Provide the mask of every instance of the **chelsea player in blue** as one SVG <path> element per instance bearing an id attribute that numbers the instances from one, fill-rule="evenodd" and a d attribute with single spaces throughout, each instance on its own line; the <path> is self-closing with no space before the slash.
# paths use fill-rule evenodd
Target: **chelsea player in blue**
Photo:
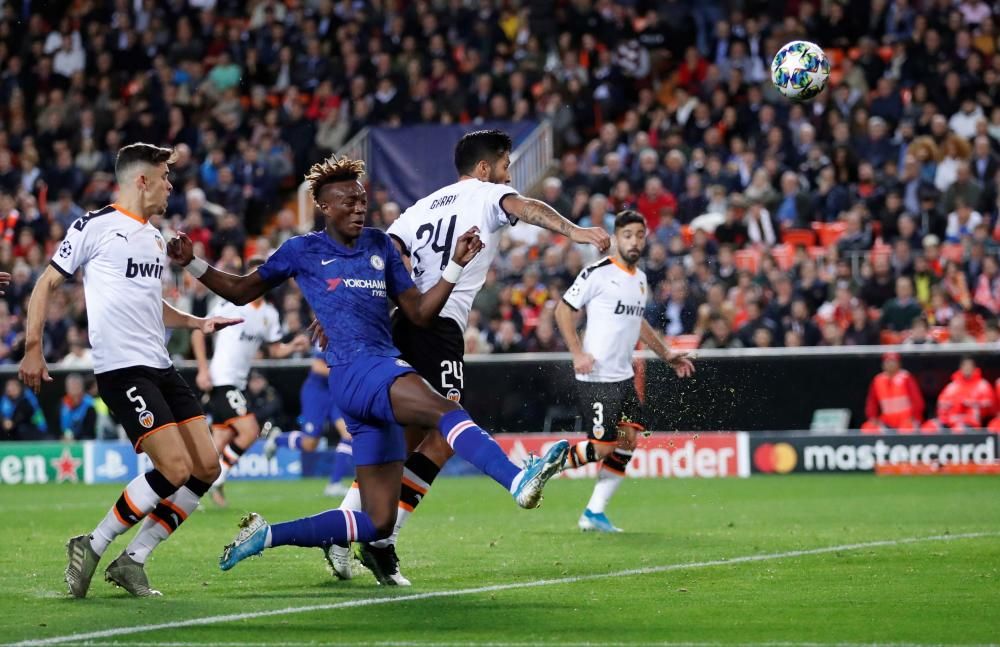
<path id="1" fill-rule="evenodd" d="M 569 446 L 565 441 L 556 444 L 540 459 L 518 469 L 491 437 L 474 423 L 462 407 L 438 394 L 402 359 L 391 341 L 388 299 L 394 300 L 404 315 L 418 325 L 428 325 L 441 310 L 465 266 L 484 247 L 474 228 L 458 237 L 451 262 L 439 282 L 423 294 L 415 286 L 395 246 L 384 232 L 363 226 L 367 212 L 367 194 L 360 180 L 365 170 L 363 161 L 332 157 L 313 166 L 306 178 L 317 206 L 326 218 L 326 230 L 290 238 L 255 272 L 241 276 L 224 273 L 193 257 L 193 243 L 181 232 L 167 246 L 171 258 L 217 294 L 238 305 L 252 301 L 290 277 L 295 279 L 327 336 L 326 361 L 337 376 L 330 383 L 331 396 L 344 415 L 351 434 L 363 512 L 335 508 L 308 518 L 270 525 L 254 512 L 243 519 L 238 537 L 225 548 L 219 564 L 224 571 L 268 548 L 286 545 L 314 547 L 379 540 L 393 533 L 406 448 L 400 424 L 438 428 L 454 451 L 507 489 L 522 508 L 537 508 L 545 483 L 562 468 Z"/>

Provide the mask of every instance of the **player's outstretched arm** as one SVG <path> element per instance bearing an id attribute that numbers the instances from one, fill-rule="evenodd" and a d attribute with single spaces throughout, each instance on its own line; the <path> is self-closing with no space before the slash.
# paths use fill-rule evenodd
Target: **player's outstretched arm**
<path id="1" fill-rule="evenodd" d="M 214 293 L 237 305 L 245 305 L 264 295 L 270 287 L 263 279 L 256 270 L 248 275 L 235 275 L 220 271 L 210 266 L 203 259 L 195 258 L 191 241 L 184 232 L 179 232 L 168 244 L 168 254 L 173 262 L 186 269 Z"/>
<path id="2" fill-rule="evenodd" d="M 299 334 L 288 342 L 275 342 L 268 345 L 267 350 L 268 357 L 274 359 L 283 359 L 297 352 L 305 353 L 309 351 L 312 345 L 309 336 L 304 334 Z"/>
<path id="3" fill-rule="evenodd" d="M 583 228 L 576 225 L 559 214 L 553 207 L 542 201 L 515 194 L 511 194 L 504 197 L 501 201 L 501 206 L 506 212 L 515 216 L 524 222 L 544 228 L 548 230 L 568 237 L 576 243 L 590 244 L 603 253 L 610 248 L 610 237 L 607 231 L 600 227 Z"/>
<path id="4" fill-rule="evenodd" d="M 441 311 L 459 278 L 463 269 L 485 246 L 478 235 L 479 228 L 473 227 L 458 238 L 452 259 L 437 283 L 423 294 L 414 286 L 397 295 L 396 301 L 406 317 L 419 326 L 428 326 Z"/>
<path id="5" fill-rule="evenodd" d="M 205 318 L 197 317 L 179 310 L 164 300 L 162 300 L 164 327 L 176 329 L 189 329 L 195 331 L 199 331 L 204 335 L 208 335 L 230 326 L 244 322 L 243 318 L 230 318 L 214 316 Z"/>
<path id="6" fill-rule="evenodd" d="M 50 264 L 38 279 L 30 297 L 25 328 L 25 353 L 19 368 L 19 378 L 30 388 L 37 391 L 43 381 L 48 382 L 52 381 L 44 357 L 42 342 L 46 306 L 49 300 L 49 295 L 65 281 L 65 276 Z"/>
<path id="7" fill-rule="evenodd" d="M 696 371 L 693 363 L 694 355 L 686 351 L 672 352 L 661 337 L 644 318 L 641 323 L 640 340 L 656 354 L 671 366 L 679 377 L 688 377 Z"/>

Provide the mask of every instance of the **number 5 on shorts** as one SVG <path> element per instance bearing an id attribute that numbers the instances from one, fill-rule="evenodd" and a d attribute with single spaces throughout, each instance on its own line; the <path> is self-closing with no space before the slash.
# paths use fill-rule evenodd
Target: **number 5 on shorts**
<path id="1" fill-rule="evenodd" d="M 141 412 L 146 410 L 146 404 L 144 398 L 140 395 L 134 393 L 138 387 L 134 386 L 126 391 L 126 395 L 130 401 L 138 403 L 135 409 L 136 412 Z"/>

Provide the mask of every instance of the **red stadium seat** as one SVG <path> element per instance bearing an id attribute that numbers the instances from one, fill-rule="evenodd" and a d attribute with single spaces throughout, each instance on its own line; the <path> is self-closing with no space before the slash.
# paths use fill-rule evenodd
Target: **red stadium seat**
<path id="1" fill-rule="evenodd" d="M 836 244 L 843 235 L 846 230 L 846 224 L 839 222 L 833 222 L 829 223 L 814 223 L 813 228 L 818 232 L 820 246 L 829 247 Z"/>
<path id="2" fill-rule="evenodd" d="M 943 326 L 934 326 L 930 328 L 930 336 L 938 343 L 943 343 L 949 341 L 949 332 L 947 327 Z"/>
<path id="3" fill-rule="evenodd" d="M 941 254 L 943 258 L 951 262 L 960 263 L 963 261 L 964 253 L 964 249 L 960 243 L 944 243 L 941 248 Z"/>
<path id="4" fill-rule="evenodd" d="M 789 271 L 792 267 L 794 263 L 794 248 L 788 245 L 783 244 L 774 246 L 771 251 L 771 254 L 775 260 L 779 268 L 783 271 Z"/>
<path id="5" fill-rule="evenodd" d="M 734 263 L 737 269 L 755 274 L 758 272 L 761 259 L 761 254 L 759 250 L 753 248 L 737 250 L 734 254 Z"/>
<path id="6" fill-rule="evenodd" d="M 814 245 L 816 237 L 814 231 L 807 229 L 796 229 L 787 229 L 782 234 L 782 243 L 795 247 L 810 247 Z"/>
<path id="7" fill-rule="evenodd" d="M 903 342 L 905 335 L 899 332 L 888 330 L 882 330 L 880 336 L 880 343 L 884 345 L 895 345 Z"/>
<path id="8" fill-rule="evenodd" d="M 686 334 L 676 336 L 669 339 L 669 345 L 672 350 L 693 350 L 698 348 L 700 344 L 700 335 Z"/>

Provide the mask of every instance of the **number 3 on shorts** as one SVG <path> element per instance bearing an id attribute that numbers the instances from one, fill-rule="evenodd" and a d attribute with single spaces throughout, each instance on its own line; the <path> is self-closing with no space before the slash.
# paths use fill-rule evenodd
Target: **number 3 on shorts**
<path id="1" fill-rule="evenodd" d="M 135 409 L 136 412 L 143 412 L 146 408 L 146 404 L 144 398 L 140 395 L 134 393 L 138 387 L 134 386 L 126 391 L 126 395 L 130 401 L 138 403 Z"/>
<path id="2" fill-rule="evenodd" d="M 603 409 L 603 402 L 593 402 L 592 405 L 594 412 L 593 424 L 596 426 L 603 425 L 604 420 Z"/>

